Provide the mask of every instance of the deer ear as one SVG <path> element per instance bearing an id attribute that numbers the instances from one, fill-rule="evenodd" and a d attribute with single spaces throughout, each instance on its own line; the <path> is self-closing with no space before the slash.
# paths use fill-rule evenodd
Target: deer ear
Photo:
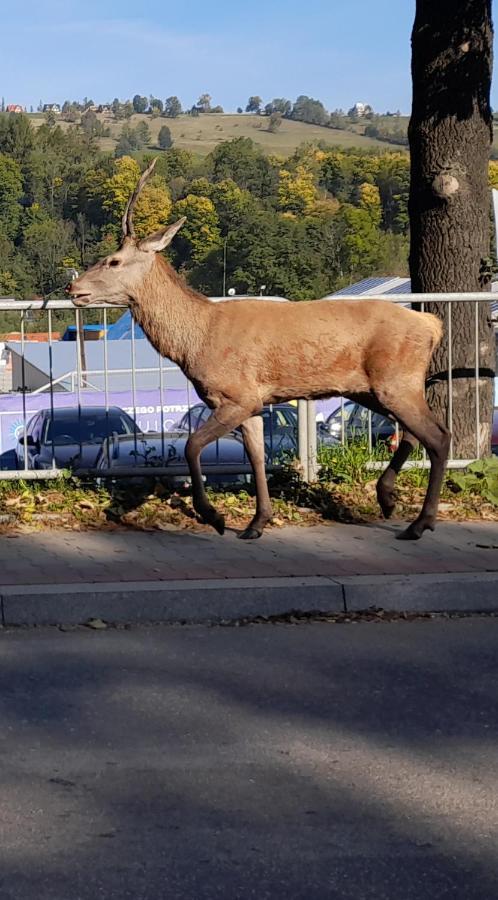
<path id="1" fill-rule="evenodd" d="M 186 217 L 183 217 L 175 223 L 164 229 L 162 229 L 145 238 L 138 243 L 138 249 L 149 252 L 159 252 L 165 249 L 171 242 L 173 238 L 186 221 Z"/>

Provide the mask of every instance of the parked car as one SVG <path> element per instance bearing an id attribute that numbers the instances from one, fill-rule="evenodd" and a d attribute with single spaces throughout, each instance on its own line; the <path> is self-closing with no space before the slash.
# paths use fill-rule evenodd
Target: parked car
<path id="1" fill-rule="evenodd" d="M 346 401 L 343 406 L 329 416 L 323 426 L 330 435 L 337 437 L 340 442 L 342 438 L 342 418 L 344 421 L 344 434 L 345 440 L 350 441 L 356 438 L 363 438 L 368 436 L 368 409 L 351 401 Z M 382 440 L 392 450 L 396 449 L 396 427 L 394 422 L 380 414 L 372 413 L 371 417 L 372 437 L 372 447 Z M 498 455 L 498 407 L 494 407 L 491 448 L 493 454 Z"/>
<path id="2" fill-rule="evenodd" d="M 185 448 L 190 433 L 199 428 L 209 417 L 211 412 L 205 404 L 199 403 L 192 406 L 170 433 L 158 434 L 137 434 L 133 436 L 122 436 L 114 435 L 102 444 L 96 466 L 101 471 L 136 466 L 155 468 L 171 465 L 186 465 Z M 290 404 L 279 404 L 264 409 L 262 413 L 264 429 L 266 464 L 276 463 L 288 454 L 296 455 L 298 445 L 298 431 L 297 408 Z M 248 466 L 249 462 L 244 448 L 241 430 L 237 428 L 230 434 L 208 445 L 201 453 L 201 464 L 206 470 L 209 465 Z M 205 471 L 206 483 L 229 483 L 246 481 L 250 473 L 211 473 Z M 186 470 L 185 476 L 172 476 L 172 481 L 184 483 L 188 475 Z M 337 445 L 337 440 L 325 432 L 324 441 Z M 319 423 L 316 430 L 322 429 L 323 425 Z"/>
<path id="3" fill-rule="evenodd" d="M 171 481 L 175 484 L 185 484 L 188 479 L 188 467 L 185 456 L 185 447 L 189 436 L 182 431 L 175 431 L 162 434 L 141 433 L 121 435 L 115 434 L 105 440 L 100 448 L 95 466 L 99 471 L 110 470 L 112 478 L 112 472 L 123 468 L 136 467 L 149 467 L 153 476 L 155 468 L 176 465 L 185 466 L 185 474 L 176 474 L 171 476 Z M 222 465 L 248 467 L 248 462 L 242 441 L 234 435 L 228 435 L 208 445 L 201 453 L 201 465 L 206 467 L 210 465 Z M 209 484 L 238 484 L 247 482 L 250 473 L 236 472 L 230 473 L 205 473 L 204 480 Z"/>
<path id="4" fill-rule="evenodd" d="M 262 412 L 266 459 L 267 463 L 276 462 L 285 455 L 296 455 L 298 450 L 298 416 L 297 407 L 289 403 L 283 403 L 265 407 Z M 198 403 L 193 406 L 183 417 L 175 427 L 178 432 L 188 433 L 196 430 L 211 416 L 211 411 L 204 403 Z M 337 438 L 326 429 L 323 423 L 317 423 L 317 439 L 320 445 L 337 445 Z M 242 441 L 242 431 L 238 428 L 232 433 Z"/>
<path id="5" fill-rule="evenodd" d="M 343 405 L 331 414 L 324 423 L 324 428 L 327 433 L 341 442 L 343 433 L 345 441 L 349 442 L 358 439 L 368 438 L 369 422 L 369 410 L 359 404 L 352 401 L 345 401 Z M 372 447 L 382 441 L 392 450 L 396 449 L 396 427 L 394 422 L 388 418 L 372 412 L 371 421 Z"/>
<path id="6" fill-rule="evenodd" d="M 125 411 L 118 407 L 111 407 L 107 410 L 103 407 L 63 407 L 52 410 L 43 408 L 28 421 L 26 428 L 26 441 L 23 434 L 18 440 L 16 451 L 18 466 L 24 467 L 25 442 L 29 469 L 50 469 L 54 461 L 57 468 L 90 468 L 95 465 L 101 446 L 106 438 L 113 434 L 130 436 L 137 432 L 137 427 L 134 421 Z"/>

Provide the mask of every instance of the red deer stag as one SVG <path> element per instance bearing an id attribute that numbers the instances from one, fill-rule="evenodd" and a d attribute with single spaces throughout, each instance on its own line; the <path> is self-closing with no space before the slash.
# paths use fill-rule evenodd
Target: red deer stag
<path id="1" fill-rule="evenodd" d="M 426 529 L 434 530 L 440 489 L 449 446 L 449 431 L 435 420 L 425 401 L 425 378 L 430 358 L 441 337 L 441 322 L 435 317 L 380 300 L 291 302 L 284 303 L 256 300 L 215 303 L 186 285 L 161 254 L 185 222 L 185 218 L 141 240 L 134 235 L 133 212 L 141 191 L 154 166 L 155 160 L 141 177 L 123 215 L 123 240 L 118 250 L 100 261 L 68 286 L 67 292 L 78 308 L 104 302 L 127 307 L 159 353 L 177 363 L 213 413 L 207 422 L 190 436 L 185 450 L 192 481 L 194 507 L 201 519 L 223 534 L 225 520 L 207 500 L 200 465 L 200 453 L 207 444 L 240 426 L 256 483 L 256 511 L 253 519 L 240 538 L 259 538 L 273 514 L 266 480 L 262 417 L 258 415 L 264 405 L 298 398 L 313 399 L 342 395 L 398 420 L 403 429 L 403 439 L 377 484 L 378 501 L 385 517 L 389 517 L 395 508 L 394 485 L 396 476 L 417 440 L 426 448 L 431 465 L 428 489 L 419 517 L 399 536 L 417 540 Z"/>

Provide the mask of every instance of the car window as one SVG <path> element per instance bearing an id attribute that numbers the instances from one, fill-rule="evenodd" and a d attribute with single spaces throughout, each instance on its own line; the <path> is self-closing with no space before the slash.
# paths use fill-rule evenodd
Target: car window
<path id="1" fill-rule="evenodd" d="M 123 415 L 110 412 L 106 414 L 105 410 L 101 413 L 90 415 L 82 411 L 80 416 L 75 412 L 74 418 L 66 416 L 58 416 L 56 411 L 53 420 L 46 421 L 43 443 L 61 445 L 75 443 L 102 443 L 104 439 L 114 433 L 121 434 L 133 434 L 129 419 Z"/>
<path id="2" fill-rule="evenodd" d="M 264 409 L 262 413 L 265 437 L 286 428 L 295 428 L 298 420 L 291 418 L 292 414 L 289 409 L 277 408 L 279 407 L 270 409 Z"/>
<path id="3" fill-rule="evenodd" d="M 208 407 L 204 406 L 201 410 L 197 423 L 197 429 L 203 424 L 208 421 L 211 415 L 211 411 Z"/>
<path id="4" fill-rule="evenodd" d="M 358 405 L 351 401 L 347 401 L 327 418 L 327 424 L 329 427 L 333 424 L 340 427 L 341 420 L 347 423 L 352 416 Z"/>
<path id="5" fill-rule="evenodd" d="M 28 424 L 27 429 L 27 433 L 31 435 L 34 441 L 38 441 L 40 437 L 40 429 L 42 418 L 40 414 L 39 414 Z"/>
<path id="6" fill-rule="evenodd" d="M 188 410 L 181 420 L 178 426 L 177 426 L 179 430 L 189 431 L 196 431 L 204 419 L 206 421 L 210 414 L 209 408 L 201 405 L 197 405 Z"/>

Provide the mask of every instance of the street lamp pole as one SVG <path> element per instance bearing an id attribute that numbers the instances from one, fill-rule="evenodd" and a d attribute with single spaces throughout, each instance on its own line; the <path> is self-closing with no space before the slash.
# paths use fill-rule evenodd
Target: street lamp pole
<path id="1" fill-rule="evenodd" d="M 226 277 L 227 255 L 227 250 L 228 234 L 224 240 L 224 244 L 223 267 L 223 296 L 226 297 Z"/>

